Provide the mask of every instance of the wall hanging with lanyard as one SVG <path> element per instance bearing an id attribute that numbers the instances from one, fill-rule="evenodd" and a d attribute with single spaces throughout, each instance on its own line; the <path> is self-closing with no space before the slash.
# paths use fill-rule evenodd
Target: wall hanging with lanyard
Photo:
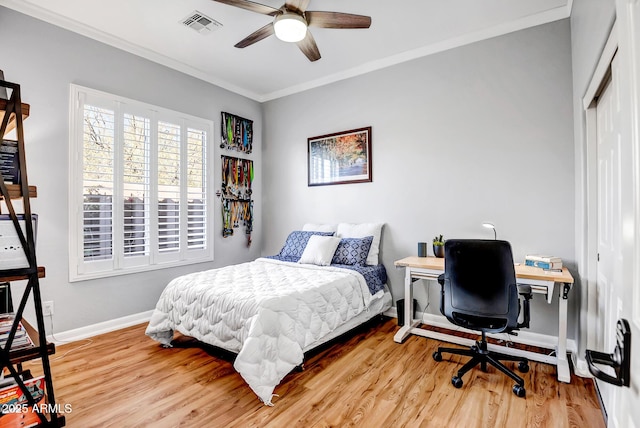
<path id="1" fill-rule="evenodd" d="M 223 237 L 228 237 L 234 235 L 234 228 L 239 228 L 241 223 L 245 228 L 245 233 L 247 237 L 247 246 L 251 246 L 251 233 L 253 229 L 253 209 L 252 190 L 251 188 L 254 175 L 253 161 L 251 160 L 221 155 L 222 167 L 222 188 L 218 195 L 222 198 L 221 203 L 223 226 Z"/>
<path id="2" fill-rule="evenodd" d="M 221 141 L 220 148 L 240 151 L 248 154 L 252 152 L 253 121 L 227 112 L 221 112 Z"/>

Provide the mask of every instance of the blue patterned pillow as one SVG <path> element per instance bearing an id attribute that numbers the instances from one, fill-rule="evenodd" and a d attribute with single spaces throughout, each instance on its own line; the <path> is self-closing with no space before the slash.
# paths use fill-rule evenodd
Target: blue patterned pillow
<path id="1" fill-rule="evenodd" d="M 301 231 L 294 231 L 289 234 L 284 245 L 279 254 L 280 257 L 290 257 L 299 259 L 302 255 L 306 247 L 310 237 L 313 235 L 330 236 L 334 236 L 333 232 L 302 231 Z"/>
<path id="2" fill-rule="evenodd" d="M 373 236 L 369 236 L 362 238 L 342 238 L 335 252 L 332 260 L 332 264 L 362 265 L 366 264 L 367 257 L 373 240 Z"/>

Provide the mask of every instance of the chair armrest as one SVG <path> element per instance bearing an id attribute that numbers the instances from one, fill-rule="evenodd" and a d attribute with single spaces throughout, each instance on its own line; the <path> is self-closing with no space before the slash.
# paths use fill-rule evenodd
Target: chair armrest
<path id="1" fill-rule="evenodd" d="M 444 273 L 438 276 L 437 281 L 440 285 L 441 287 L 440 306 L 440 310 L 441 314 L 446 316 L 446 314 L 444 310 L 444 291 L 445 277 Z"/>
<path id="2" fill-rule="evenodd" d="M 524 297 L 528 295 L 530 299 L 532 296 L 532 290 L 530 285 L 522 284 L 517 284 L 518 290 L 520 295 Z"/>
<path id="3" fill-rule="evenodd" d="M 533 297 L 532 293 L 531 286 L 527 285 L 517 285 L 518 289 L 519 295 L 523 297 L 522 310 L 523 308 L 523 322 L 517 325 L 518 329 L 524 327 L 529 329 L 530 321 L 530 301 Z"/>

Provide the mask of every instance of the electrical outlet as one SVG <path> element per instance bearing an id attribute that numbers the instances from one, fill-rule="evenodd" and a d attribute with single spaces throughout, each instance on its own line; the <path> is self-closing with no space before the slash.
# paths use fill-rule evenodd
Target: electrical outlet
<path id="1" fill-rule="evenodd" d="M 54 302 L 52 301 L 44 301 L 42 305 L 43 313 L 44 316 L 53 316 L 54 312 Z"/>

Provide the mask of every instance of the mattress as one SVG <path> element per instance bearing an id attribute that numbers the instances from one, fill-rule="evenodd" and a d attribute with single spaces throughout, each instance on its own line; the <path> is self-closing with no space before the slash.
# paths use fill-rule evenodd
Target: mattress
<path id="1" fill-rule="evenodd" d="M 233 366 L 265 404 L 270 405 L 274 389 L 284 376 L 303 362 L 303 353 L 366 321 L 390 306 L 391 300 L 388 291 L 381 290 L 372 295 L 364 276 L 357 271 L 341 267 L 300 264 L 265 258 L 260 258 L 255 261 L 181 276 L 170 282 L 161 294 L 145 334 L 169 347 L 175 331 L 238 354 Z"/>

